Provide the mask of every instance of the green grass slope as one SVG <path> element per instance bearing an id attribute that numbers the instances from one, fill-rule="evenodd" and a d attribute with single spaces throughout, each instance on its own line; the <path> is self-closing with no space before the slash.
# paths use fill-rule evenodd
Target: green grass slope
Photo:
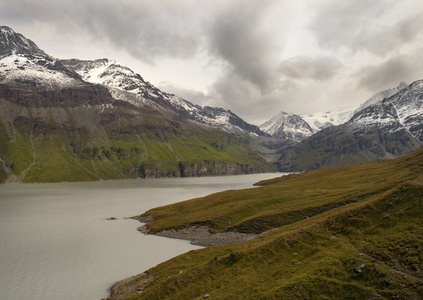
<path id="1" fill-rule="evenodd" d="M 275 170 L 248 146 L 248 141 L 231 134 L 209 128 L 197 126 L 175 116 L 166 116 L 150 108 L 122 107 L 118 105 L 106 107 L 93 105 L 86 107 L 35 107 L 23 108 L 2 100 L 0 111 L 0 136 L 0 179 L 2 183 L 12 177 L 15 181 L 35 182 L 83 181 L 105 179 L 196 176 L 251 173 L 271 171 Z"/>
<path id="2" fill-rule="evenodd" d="M 145 214 L 155 218 L 148 225 L 154 233 L 166 228 L 179 228 L 189 224 L 207 224 L 215 231 L 265 232 L 257 238 L 243 243 L 226 246 L 212 247 L 187 253 L 162 264 L 124 282 L 114 291 L 112 299 L 201 299 L 208 294 L 211 299 L 420 299 L 423 290 L 423 149 L 400 159 L 334 169 L 324 169 L 308 173 L 291 175 L 261 183 L 263 187 L 241 191 L 230 191 L 151 210 Z"/>

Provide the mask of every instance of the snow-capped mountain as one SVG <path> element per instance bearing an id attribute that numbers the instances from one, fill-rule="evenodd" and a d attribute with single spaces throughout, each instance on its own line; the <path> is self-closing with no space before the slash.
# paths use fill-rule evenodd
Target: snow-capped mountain
<path id="1" fill-rule="evenodd" d="M 106 59 L 92 61 L 68 60 L 58 60 L 42 51 L 31 41 L 7 27 L 0 26 L 0 182 L 69 181 L 146 177 L 179 177 L 254 173 L 274 170 L 272 166 L 250 147 L 247 136 L 264 135 L 256 126 L 247 123 L 231 112 L 220 108 L 200 107 L 172 94 L 163 93 L 127 67 Z"/>
<path id="2" fill-rule="evenodd" d="M 88 83 L 102 85 L 108 88 L 115 99 L 125 101 L 135 106 L 146 106 L 175 113 L 195 123 L 213 127 L 227 132 L 254 135 L 266 135 L 257 126 L 247 123 L 231 111 L 220 108 L 198 106 L 175 95 L 162 92 L 126 66 L 121 65 L 115 61 L 104 59 L 89 61 L 75 59 L 67 60 L 58 60 L 50 56 L 43 51 L 33 42 L 22 35 L 5 26 L 0 26 L 0 82 L 9 83 L 25 84 L 47 88 L 51 90 L 75 86 L 83 86 Z"/>
<path id="3" fill-rule="evenodd" d="M 19 54 L 38 55 L 48 57 L 48 55 L 43 51 L 33 42 L 22 35 L 16 32 L 12 29 L 6 26 L 0 26 L 0 56 L 12 54 L 14 52 L 21 53 Z"/>
<path id="4" fill-rule="evenodd" d="M 357 126 L 370 126 L 377 125 L 381 130 L 385 129 L 392 133 L 401 130 L 405 130 L 419 140 L 423 142 L 423 80 L 419 80 L 407 86 L 400 85 L 401 89 L 393 95 L 380 101 L 368 106 L 354 115 L 350 121 L 351 124 Z"/>
<path id="5" fill-rule="evenodd" d="M 64 67 L 60 61 L 48 55 L 43 51 L 34 43 L 20 34 L 16 33 L 8 27 L 4 26 L 0 26 L 0 82 L 7 83 L 25 84 L 35 86 L 33 87 L 41 86 L 45 88 L 54 89 L 72 86 L 82 85 L 84 84 L 78 74 Z"/>
<path id="6" fill-rule="evenodd" d="M 84 84 L 78 75 L 68 70 L 57 60 L 52 60 L 45 56 L 22 54 L 15 52 L 7 56 L 2 56 L 0 59 L 0 82 L 7 83 L 28 84 L 38 88 L 40 86 L 51 89 L 55 89 L 73 86 L 84 85 Z"/>
<path id="7" fill-rule="evenodd" d="M 366 108 L 371 105 L 379 102 L 394 95 L 403 89 L 408 87 L 408 83 L 402 82 L 396 87 L 392 88 L 379 92 L 375 94 L 364 103 L 357 109 L 354 112 L 354 114 L 365 109 Z"/>
<path id="8" fill-rule="evenodd" d="M 336 126 L 342 124 L 346 122 L 353 116 L 355 107 L 348 107 L 332 111 L 328 111 L 317 113 L 306 115 L 302 115 L 302 118 L 308 123 L 315 133 L 321 130 L 330 126 Z"/>
<path id="9" fill-rule="evenodd" d="M 104 59 L 100 59 L 92 61 L 73 60 L 62 60 L 63 64 L 80 75 L 85 81 L 106 86 L 116 98 L 127 101 L 136 106 L 141 106 L 145 105 L 174 112 L 185 118 L 197 123 L 214 127 L 228 132 L 237 133 L 244 133 L 252 135 L 265 135 L 256 125 L 249 124 L 230 111 L 221 108 L 209 107 L 203 107 L 194 104 L 173 94 L 169 94 L 161 91 L 148 82 L 129 68 L 121 65 L 115 61 Z M 118 91 L 124 91 L 134 95 L 137 97 L 125 97 L 125 95 L 120 95 Z"/>
<path id="10" fill-rule="evenodd" d="M 300 141 L 325 128 L 341 125 L 347 122 L 356 114 L 364 110 L 368 107 L 394 95 L 403 89 L 408 87 L 407 83 L 402 82 L 399 86 L 376 93 L 358 108 L 354 107 L 346 107 L 338 110 L 328 111 L 306 115 L 298 115 L 282 112 L 270 120 L 259 126 L 260 129 L 274 137 L 278 138 L 289 139 L 295 141 Z M 311 131 L 307 129 L 307 127 L 311 128 Z"/>
<path id="11" fill-rule="evenodd" d="M 358 112 L 347 122 L 343 124 L 326 128 L 290 148 L 285 150 L 276 164 L 280 171 L 296 171 L 326 167 L 335 167 L 352 163 L 364 162 L 376 159 L 394 158 L 411 152 L 423 145 L 423 80 L 418 80 L 389 97 L 370 105 Z"/>
<path id="12" fill-rule="evenodd" d="M 344 108 L 332 111 L 328 111 L 306 115 L 302 115 L 302 118 L 310 125 L 314 132 L 317 132 L 327 127 L 331 126 L 335 126 L 343 124 L 347 122 L 357 113 L 363 110 L 369 106 L 377 103 L 381 101 L 386 98 L 388 98 L 397 93 L 409 85 L 403 82 L 396 87 L 384 90 L 375 94 L 362 104 L 359 108 L 353 107 L 344 107 Z"/>
<path id="13" fill-rule="evenodd" d="M 261 130 L 276 138 L 287 139 L 298 142 L 305 138 L 310 136 L 314 133 L 312 128 L 310 126 L 301 116 L 289 113 L 284 112 L 280 112 L 280 113 L 268 121 L 259 126 Z"/>
<path id="14" fill-rule="evenodd" d="M 281 112 L 273 118 L 259 126 L 261 130 L 276 138 L 291 140 L 295 142 L 299 142 L 325 128 L 342 124 L 348 121 L 353 115 L 355 109 L 350 108 L 346 109 L 340 109 L 336 111 L 329 111 L 307 115 L 298 115 L 285 112 Z"/>

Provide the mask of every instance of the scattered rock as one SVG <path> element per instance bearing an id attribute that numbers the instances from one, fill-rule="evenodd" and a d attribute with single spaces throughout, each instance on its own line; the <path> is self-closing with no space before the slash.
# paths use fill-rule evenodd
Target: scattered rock
<path id="1" fill-rule="evenodd" d="M 147 226 L 143 225 L 144 226 L 139 227 L 137 230 L 144 234 L 149 234 L 149 230 Z"/>
<path id="2" fill-rule="evenodd" d="M 210 294 L 206 294 L 202 297 L 205 299 L 210 298 Z"/>
<path id="3" fill-rule="evenodd" d="M 355 269 L 356 274 L 357 273 L 361 273 L 366 266 L 365 262 L 364 264 L 363 262 L 360 266 Z"/>
<path id="4" fill-rule="evenodd" d="M 153 217 L 149 216 L 137 216 L 139 217 L 134 217 L 134 219 L 136 219 L 140 221 L 142 223 L 149 223 L 153 221 Z"/>
<path id="5" fill-rule="evenodd" d="M 254 234 L 250 234 L 235 232 L 221 232 L 213 234 L 209 232 L 209 227 L 205 226 L 186 226 L 188 227 L 177 229 L 179 230 L 172 229 L 164 230 L 160 232 L 156 233 L 156 235 L 166 237 L 179 239 L 190 240 L 192 244 L 206 247 L 213 246 L 222 245 L 226 245 L 243 242 L 254 238 L 259 235 Z M 137 230 L 144 232 L 142 227 Z"/>
<path id="6" fill-rule="evenodd" d="M 384 216 L 383 219 L 387 218 L 391 216 L 391 214 L 388 214 Z"/>

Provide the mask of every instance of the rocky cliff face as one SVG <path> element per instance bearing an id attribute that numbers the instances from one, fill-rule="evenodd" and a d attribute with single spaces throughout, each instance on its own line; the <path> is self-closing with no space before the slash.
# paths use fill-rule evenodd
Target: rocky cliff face
<path id="1" fill-rule="evenodd" d="M 35 182 L 95 180 L 100 179 L 146 177 L 219 175 L 269 171 L 273 168 L 253 151 L 244 139 L 235 134 L 236 130 L 248 136 L 249 132 L 238 127 L 230 132 L 222 129 L 239 126 L 231 123 L 215 126 L 210 122 L 198 120 L 201 111 L 212 121 L 226 116 L 229 120 L 233 114 L 225 110 L 202 108 L 173 95 L 162 93 L 129 69 L 107 60 L 85 62 L 76 60 L 60 61 L 47 55 L 33 43 L 8 28 L 1 27 L 0 36 L 2 43 L 0 62 L 0 181 Z"/>
<path id="2" fill-rule="evenodd" d="M 9 55 L 15 52 L 23 54 L 32 55 L 49 56 L 45 52 L 40 49 L 36 44 L 22 35 L 16 32 L 10 28 L 6 26 L 0 26 L 0 56 Z"/>

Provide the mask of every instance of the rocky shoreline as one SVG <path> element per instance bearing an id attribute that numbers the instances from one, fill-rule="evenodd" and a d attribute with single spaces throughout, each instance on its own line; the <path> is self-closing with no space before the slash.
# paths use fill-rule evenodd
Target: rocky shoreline
<path id="1" fill-rule="evenodd" d="M 146 273 L 142 273 L 120 281 L 116 283 L 111 287 L 110 292 L 110 297 L 106 299 L 101 300 L 122 300 L 127 299 L 133 295 L 141 293 L 146 285 L 155 279 Z"/>
<path id="2" fill-rule="evenodd" d="M 173 229 L 169 229 L 161 231 L 154 235 L 170 238 L 180 239 L 187 240 L 191 241 L 191 244 L 205 247 L 227 245 L 238 243 L 250 240 L 258 236 L 258 234 L 251 234 L 235 232 L 230 232 L 210 233 L 210 228 L 206 226 L 200 226 L 195 225 L 189 226 L 177 230 Z M 149 234 L 149 231 L 146 225 L 139 227 L 138 230 L 145 234 Z"/>
<path id="3" fill-rule="evenodd" d="M 153 234 L 155 235 L 170 238 L 187 240 L 191 241 L 191 244 L 205 247 L 227 245 L 248 241 L 260 235 L 256 234 L 251 234 L 232 232 L 210 233 L 210 229 L 208 226 L 200 225 L 192 225 L 177 230 L 173 229 L 164 230 Z M 138 293 L 142 293 L 143 288 L 154 279 L 145 272 L 120 281 L 113 285 L 110 290 L 112 295 L 106 300 L 120 300 L 127 299 L 128 297 Z M 150 234 L 147 225 L 143 225 L 137 229 L 144 234 Z M 152 220 L 142 219 L 141 222 L 147 223 Z"/>

